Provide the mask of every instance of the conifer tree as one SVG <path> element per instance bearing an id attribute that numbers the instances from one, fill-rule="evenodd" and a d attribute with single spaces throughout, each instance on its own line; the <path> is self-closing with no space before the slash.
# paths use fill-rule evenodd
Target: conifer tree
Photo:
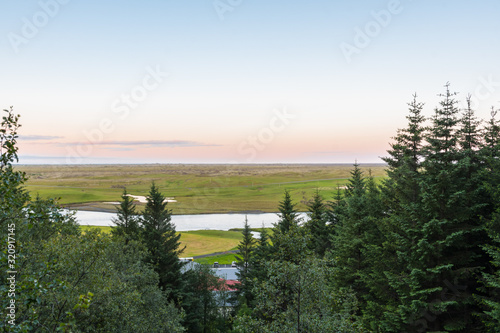
<path id="1" fill-rule="evenodd" d="M 460 120 L 460 128 L 458 133 L 459 137 L 459 144 L 462 150 L 469 159 L 472 153 L 473 155 L 478 149 L 481 144 L 480 122 L 477 118 L 474 111 L 471 106 L 471 96 L 469 95 L 466 99 L 467 108 L 464 111 L 462 116 Z"/>
<path id="2" fill-rule="evenodd" d="M 292 202 L 291 196 L 288 190 L 285 190 L 284 195 L 283 201 L 281 201 L 278 208 L 280 212 L 278 215 L 279 217 L 279 221 L 273 225 L 272 232 L 273 230 L 272 236 L 270 237 L 272 244 L 270 248 L 271 257 L 272 257 L 279 252 L 282 245 L 280 242 L 281 236 L 287 234 L 293 226 L 299 226 L 301 219 L 296 208 L 296 204 Z"/>
<path id="3" fill-rule="evenodd" d="M 359 167 L 359 165 L 356 161 L 353 166 L 354 168 L 350 171 L 351 176 L 346 187 L 345 193 L 345 197 L 351 197 L 355 196 L 360 197 L 365 193 L 365 179 L 362 171 Z"/>
<path id="4" fill-rule="evenodd" d="M 240 282 L 238 289 L 239 294 L 243 297 L 244 301 L 247 305 L 250 303 L 252 297 L 251 296 L 252 282 L 249 278 L 249 273 L 250 267 L 249 265 L 251 261 L 256 241 L 253 237 L 251 230 L 248 224 L 248 220 L 245 215 L 245 220 L 244 227 L 242 232 L 243 238 L 238 245 L 238 255 L 236 255 L 237 262 L 238 272 L 236 273 Z"/>
<path id="5" fill-rule="evenodd" d="M 319 258 L 323 258 L 327 250 L 331 248 L 331 228 L 327 225 L 328 219 L 327 208 L 318 190 L 316 190 L 312 200 L 308 207 L 309 213 L 309 220 L 305 225 L 310 235 L 310 249 L 314 251 Z"/>
<path id="6" fill-rule="evenodd" d="M 284 199 L 280 203 L 278 208 L 280 213 L 279 214 L 279 219 L 278 223 L 274 227 L 275 231 L 279 231 L 279 232 L 283 233 L 287 232 L 290 228 L 292 224 L 298 225 L 299 221 L 298 213 L 296 209 L 296 205 L 292 201 L 290 193 L 288 190 L 285 190 L 284 195 Z"/>
<path id="7" fill-rule="evenodd" d="M 421 165 L 423 152 L 422 149 L 426 127 L 424 126 L 425 118 L 422 114 L 424 104 L 417 101 L 417 95 L 413 94 L 413 100 L 408 104 L 409 108 L 409 114 L 405 117 L 408 121 L 407 128 L 398 130 L 397 135 L 393 138 L 394 142 L 390 145 L 391 149 L 387 151 L 390 156 L 381 159 L 388 164 L 387 174 L 388 178 L 384 183 L 384 191 L 389 204 L 391 212 L 396 211 L 399 213 L 408 209 L 408 205 L 414 204 L 419 202 L 419 170 Z"/>
<path id="8" fill-rule="evenodd" d="M 336 273 L 333 278 L 335 286 L 343 290 L 352 290 L 360 302 L 361 311 L 365 312 L 367 303 L 373 299 L 369 292 L 378 285 L 383 273 L 375 270 L 380 260 L 380 251 L 384 238 L 379 225 L 384 210 L 380 198 L 380 193 L 372 177 L 366 178 L 356 162 L 347 188 L 346 196 L 343 200 L 344 204 L 339 206 L 341 209 L 336 211 L 339 221 L 335 226 L 335 233 L 332 239 L 333 243 L 332 254 L 336 261 Z"/>
<path id="9" fill-rule="evenodd" d="M 497 112 L 492 106 L 491 112 L 491 116 L 483 131 L 484 140 L 481 149 L 481 162 L 484 163 L 483 173 L 483 177 L 486 181 L 487 189 L 489 194 L 495 193 L 496 189 L 500 184 L 500 124 L 496 118 Z M 489 207 L 492 212 L 495 208 L 497 203 L 493 198 L 494 194 L 489 196 L 493 199 L 488 202 Z"/>
<path id="10" fill-rule="evenodd" d="M 497 111 L 492 107 L 491 116 L 484 130 L 484 141 L 482 149 L 481 149 L 485 166 L 483 171 L 484 175 L 486 189 L 490 196 L 487 209 L 492 209 L 491 218 L 485 217 L 488 222 L 486 229 L 490 242 L 482 246 L 490 258 L 491 265 L 488 265 L 483 274 L 484 277 L 485 293 L 481 298 L 481 302 L 485 306 L 483 320 L 488 329 L 492 332 L 500 332 L 500 227 L 500 155 L 500 126 L 496 118 Z"/>
<path id="11" fill-rule="evenodd" d="M 401 331 L 405 314 L 401 314 L 398 307 L 408 297 L 412 262 L 418 262 L 420 255 L 415 249 L 422 236 L 422 230 L 421 191 L 420 187 L 421 175 L 421 167 L 424 151 L 424 141 L 427 128 L 425 124 L 425 118 L 422 113 L 424 104 L 417 101 L 417 95 L 414 93 L 412 101 L 408 104 L 407 127 L 398 130 L 388 151 L 389 156 L 382 158 L 388 165 L 387 173 L 388 177 L 383 181 L 382 194 L 387 215 L 384 219 L 381 229 L 386 237 L 381 250 L 378 270 L 386 276 L 386 281 L 380 284 L 378 290 L 374 291 L 382 301 L 371 303 L 371 327 L 376 330 L 396 332 Z"/>
<path id="12" fill-rule="evenodd" d="M 489 119 L 485 128 L 483 132 L 484 138 L 484 146 L 483 151 L 485 152 L 485 156 L 489 158 L 490 161 L 496 158 L 500 157 L 500 124 L 496 118 L 498 111 L 492 107 L 490 115 L 490 119 Z"/>
<path id="13" fill-rule="evenodd" d="M 149 196 L 147 196 L 147 203 L 142 216 L 142 224 L 143 228 L 142 237 L 145 244 L 149 252 L 148 261 L 159 275 L 160 279 L 159 286 L 164 290 L 172 293 L 170 297 L 177 301 L 178 299 L 181 286 L 181 274 L 180 270 L 182 265 L 179 259 L 179 255 L 183 252 L 184 248 L 180 248 L 180 235 L 176 234 L 175 226 L 171 221 L 171 212 L 167 207 L 167 203 L 164 196 L 160 193 L 158 187 L 153 183 L 150 188 Z"/>
<path id="14" fill-rule="evenodd" d="M 345 196 L 334 211 L 334 214 L 338 220 L 335 229 L 332 241 L 333 245 L 333 254 L 337 261 L 337 268 L 339 271 L 336 277 L 337 286 L 341 288 L 350 286 L 357 292 L 361 292 L 362 288 L 358 273 L 363 267 L 364 258 L 362 253 L 363 243 L 362 236 L 365 232 L 363 223 L 364 213 L 364 196 L 366 192 L 364 172 L 359 168 L 359 164 L 355 161 L 345 192 Z"/>
<path id="15" fill-rule="evenodd" d="M 121 196 L 122 200 L 119 207 L 117 209 L 117 217 L 112 219 L 112 221 L 116 226 L 111 231 L 113 235 L 119 236 L 123 236 L 127 245 L 130 240 L 138 240 L 140 236 L 139 233 L 140 232 L 139 225 L 139 217 L 136 211 L 136 207 L 133 202 L 133 198 L 130 197 L 125 188 Z"/>
<path id="16" fill-rule="evenodd" d="M 482 229 L 478 217 L 474 215 L 476 203 L 468 201 L 469 195 L 463 188 L 473 186 L 463 174 L 464 161 L 461 148 L 476 135 L 471 132 L 467 133 L 469 139 L 461 141 L 461 135 L 465 132 L 474 130 L 469 120 L 467 130 L 458 128 L 461 123 L 456 101 L 447 84 L 445 93 L 439 107 L 432 118 L 432 126 L 426 138 L 428 144 L 425 149 L 421 182 L 421 216 L 417 217 L 421 234 L 416 237 L 416 243 L 413 250 L 416 255 L 408 260 L 408 291 L 401 296 L 402 304 L 399 309 L 404 322 L 408 323 L 407 330 L 471 330 L 477 325 L 476 320 L 472 315 L 475 309 L 473 294 L 477 287 L 477 280 L 475 276 L 482 270 L 478 261 L 482 255 L 478 243 L 485 240 L 481 235 Z M 470 112 L 466 117 L 472 120 Z M 452 289 L 458 292 L 452 293 Z"/>
<path id="17" fill-rule="evenodd" d="M 345 205 L 345 201 L 343 200 L 343 196 L 345 192 L 339 184 L 337 184 L 336 191 L 334 196 L 334 200 L 328 203 L 327 215 L 330 228 L 330 237 L 329 241 L 330 245 L 330 250 L 335 245 L 333 240 L 337 227 L 340 222 L 340 217 L 344 215 Z"/>
<path id="18" fill-rule="evenodd" d="M 364 310 L 366 317 L 373 307 L 377 307 L 381 304 L 385 306 L 392 303 L 391 294 L 392 291 L 387 282 L 386 271 L 392 268 L 394 264 L 394 253 L 388 253 L 384 247 L 387 241 L 386 208 L 382 200 L 381 192 L 369 169 L 369 175 L 366 181 L 366 192 L 364 196 L 364 205 L 365 215 L 363 219 L 364 228 L 365 232 L 362 236 L 363 242 L 363 254 L 365 262 L 365 268 L 359 274 L 361 279 L 368 289 L 369 293 L 358 296 L 368 304 Z M 378 320 L 378 314 L 375 315 Z"/>
<path id="19" fill-rule="evenodd" d="M 354 168 L 351 172 L 351 177 L 348 181 L 347 189 L 345 190 L 345 194 L 343 209 L 335 212 L 339 221 L 335 228 L 335 234 L 333 238 L 333 254 L 337 261 L 337 268 L 339 271 L 336 277 L 336 282 L 339 288 L 351 286 L 357 292 L 361 292 L 362 288 L 358 273 L 363 267 L 363 257 L 362 252 L 363 242 L 361 238 L 364 232 L 363 227 L 363 197 L 365 193 L 365 179 L 361 170 L 356 161 Z"/>
<path id="20" fill-rule="evenodd" d="M 491 257 L 492 268 L 493 269 L 484 273 L 484 281 L 487 291 L 487 295 L 482 297 L 482 301 L 485 306 L 485 312 L 484 310 L 483 320 L 491 332 L 500 332 L 500 253 L 500 207 L 495 214 L 493 219 L 490 224 L 488 230 L 488 234 L 492 241 L 491 243 L 484 246 L 485 250 Z"/>
<path id="21" fill-rule="evenodd" d="M 267 272 L 266 263 L 270 260 L 271 246 L 269 243 L 269 236 L 267 231 L 264 227 L 264 224 L 260 230 L 260 236 L 252 252 L 249 262 L 249 268 L 247 277 L 247 281 L 254 285 L 255 282 L 261 282 L 265 280 L 267 276 Z M 253 306 L 255 295 L 253 288 L 252 287 L 249 294 L 246 298 L 249 306 Z"/>

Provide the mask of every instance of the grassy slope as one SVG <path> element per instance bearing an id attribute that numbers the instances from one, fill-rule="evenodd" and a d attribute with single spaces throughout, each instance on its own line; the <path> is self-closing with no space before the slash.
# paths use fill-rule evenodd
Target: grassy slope
<path id="1" fill-rule="evenodd" d="M 305 204 L 317 188 L 325 199 L 329 200 L 333 197 L 337 186 L 345 184 L 352 166 L 346 165 L 112 165 L 75 165 L 55 166 L 46 165 L 42 166 L 21 166 L 17 167 L 28 174 L 27 188 L 34 196 L 37 192 L 41 197 L 60 197 L 61 204 L 73 204 L 74 209 L 86 207 L 75 207 L 74 203 L 87 203 L 87 208 L 113 210 L 113 205 L 104 203 L 118 201 L 124 186 L 130 193 L 136 195 L 147 195 L 151 182 L 155 181 L 164 195 L 175 198 L 179 202 L 169 204 L 175 214 L 220 213 L 250 211 L 275 212 L 285 188 L 290 190 L 299 210 L 305 210 Z M 385 175 L 383 165 L 364 166 L 365 172 L 370 168 L 377 179 Z"/>
<path id="2" fill-rule="evenodd" d="M 226 251 L 235 249 L 242 238 L 241 232 L 229 231 L 204 230 L 194 231 L 181 232 L 181 246 L 187 246 L 182 255 L 184 257 L 190 257 L 200 255 Z"/>

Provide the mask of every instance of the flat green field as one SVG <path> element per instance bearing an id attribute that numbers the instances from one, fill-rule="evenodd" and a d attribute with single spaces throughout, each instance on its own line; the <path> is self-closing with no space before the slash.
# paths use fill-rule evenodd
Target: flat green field
<path id="1" fill-rule="evenodd" d="M 317 188 L 326 200 L 330 200 L 339 186 L 344 186 L 351 170 L 352 165 L 320 164 L 301 165 L 297 164 L 241 165 L 173 165 L 147 164 L 149 165 L 23 165 L 15 167 L 30 176 L 26 186 L 33 196 L 38 193 L 41 197 L 53 197 L 60 198 L 60 203 L 73 209 L 107 211 L 115 212 L 115 204 L 119 199 L 125 186 L 130 194 L 146 196 L 152 181 L 155 182 L 166 197 L 173 197 L 177 202 L 168 204 L 175 214 L 225 213 L 234 212 L 276 212 L 278 204 L 282 197 L 284 189 L 289 189 L 299 210 L 305 211 L 307 202 Z M 370 168 L 374 177 L 378 180 L 385 176 L 385 165 L 381 164 L 361 165 L 366 174 Z M 143 204 L 138 204 L 139 210 Z"/>
<path id="2" fill-rule="evenodd" d="M 242 233 L 239 231 L 229 231 L 207 230 L 199 230 L 197 231 L 189 231 L 179 232 L 181 235 L 181 247 L 185 246 L 185 250 L 181 255 L 181 257 L 191 257 L 195 256 L 235 250 L 242 237 Z M 212 263 L 219 259 L 225 263 L 228 261 L 229 265 L 233 260 L 234 255 L 231 254 L 227 255 L 212 256 L 208 258 L 198 259 L 204 262 Z M 104 233 L 108 233 L 111 231 L 111 227 L 103 226 L 80 226 L 81 230 L 84 232 L 88 230 L 97 229 Z"/>

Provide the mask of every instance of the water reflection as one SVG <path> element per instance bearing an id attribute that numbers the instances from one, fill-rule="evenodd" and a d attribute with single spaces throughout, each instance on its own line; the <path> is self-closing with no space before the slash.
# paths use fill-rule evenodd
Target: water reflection
<path id="1" fill-rule="evenodd" d="M 176 226 L 176 231 L 202 230 L 206 229 L 219 230 L 227 230 L 233 228 L 242 228 L 245 220 L 245 214 L 201 214 L 199 215 L 172 215 L 172 221 Z M 117 214 L 99 212 L 77 211 L 76 217 L 80 225 L 105 226 L 113 226 L 111 219 Z M 277 213 L 263 213 L 261 214 L 247 214 L 248 222 L 251 228 L 268 227 L 272 227 L 273 223 L 279 222 Z M 299 214 L 305 219 L 306 213 Z"/>

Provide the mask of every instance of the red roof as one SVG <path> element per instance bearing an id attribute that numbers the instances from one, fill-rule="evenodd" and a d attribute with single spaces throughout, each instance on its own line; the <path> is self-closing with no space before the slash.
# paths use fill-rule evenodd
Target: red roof
<path id="1" fill-rule="evenodd" d="M 223 281 L 225 282 L 225 286 L 226 290 L 231 291 L 236 291 L 237 289 L 236 285 L 240 284 L 240 281 L 236 280 L 225 280 L 221 278 L 220 277 L 219 282 Z M 219 291 L 218 289 L 214 289 L 215 291 Z"/>

